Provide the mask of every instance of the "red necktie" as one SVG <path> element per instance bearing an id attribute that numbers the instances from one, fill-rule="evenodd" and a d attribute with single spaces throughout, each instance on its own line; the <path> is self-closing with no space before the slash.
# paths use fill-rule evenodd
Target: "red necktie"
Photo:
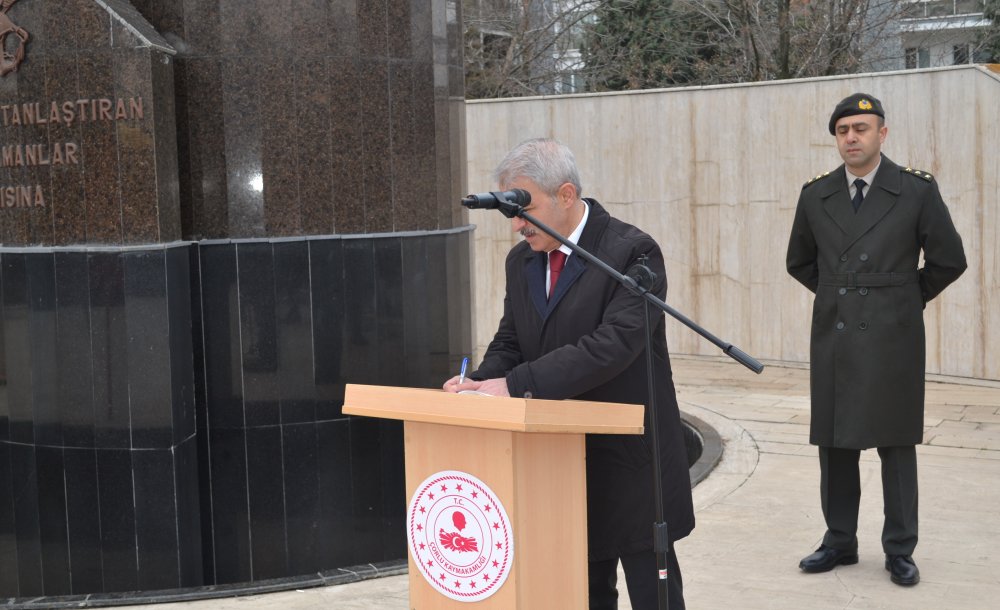
<path id="1" fill-rule="evenodd" d="M 563 252 L 559 250 L 555 250 L 549 253 L 549 270 L 550 274 L 549 291 L 549 296 L 553 295 L 560 274 L 563 269 L 567 255 Z"/>

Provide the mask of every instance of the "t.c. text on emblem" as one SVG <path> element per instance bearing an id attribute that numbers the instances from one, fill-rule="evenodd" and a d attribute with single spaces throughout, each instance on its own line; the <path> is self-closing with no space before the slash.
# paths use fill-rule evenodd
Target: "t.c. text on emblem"
<path id="1" fill-rule="evenodd" d="M 408 516 L 408 544 L 411 556 L 426 581 L 441 594 L 458 601 L 475 602 L 488 598 L 501 588 L 512 568 L 514 556 L 514 537 L 506 511 L 498 498 L 486 484 L 471 474 L 457 471 L 443 471 L 431 475 L 418 486 L 409 503 Z"/>

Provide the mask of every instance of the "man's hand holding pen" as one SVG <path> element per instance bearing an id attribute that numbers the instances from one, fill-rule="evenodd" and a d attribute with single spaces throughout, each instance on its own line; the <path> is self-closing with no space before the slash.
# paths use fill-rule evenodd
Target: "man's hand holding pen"
<path id="1" fill-rule="evenodd" d="M 460 373 L 445 382 L 442 389 L 447 392 L 456 393 L 463 391 L 476 391 L 485 394 L 496 396 L 508 397 L 509 394 L 505 378 L 497 378 L 480 381 L 466 379 L 466 373 L 469 359 L 465 357 L 462 362 Z"/>

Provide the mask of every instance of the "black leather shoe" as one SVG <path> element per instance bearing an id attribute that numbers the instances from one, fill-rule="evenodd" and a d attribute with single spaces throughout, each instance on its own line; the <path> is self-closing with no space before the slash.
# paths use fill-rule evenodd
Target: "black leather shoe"
<path id="1" fill-rule="evenodd" d="M 896 584 L 903 586 L 912 586 L 917 584 L 920 579 L 920 573 L 911 556 L 907 555 L 886 555 L 885 565 L 885 569 L 890 572 L 891 581 Z"/>
<path id="2" fill-rule="evenodd" d="M 839 550 L 822 544 L 819 549 L 815 552 L 801 560 L 799 565 L 800 569 L 808 573 L 816 573 L 829 571 L 838 565 L 850 565 L 858 563 L 858 556 L 856 550 Z"/>

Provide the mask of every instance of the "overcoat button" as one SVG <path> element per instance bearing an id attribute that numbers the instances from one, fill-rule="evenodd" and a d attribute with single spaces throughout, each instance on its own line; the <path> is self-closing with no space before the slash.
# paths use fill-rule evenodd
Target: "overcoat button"
<path id="1" fill-rule="evenodd" d="M 843 330 L 845 327 L 845 323 L 843 322 L 838 322 L 836 325 L 837 330 Z"/>
<path id="2" fill-rule="evenodd" d="M 868 327 L 868 323 L 866 322 L 860 322 L 859 325 L 859 329 L 862 330 L 866 330 Z"/>
<path id="3" fill-rule="evenodd" d="M 865 253 L 862 253 L 859 258 L 863 262 L 869 260 L 869 256 Z"/>
<path id="4" fill-rule="evenodd" d="M 867 287 L 863 287 L 859 289 L 859 294 L 863 296 L 867 295 L 868 293 L 868 289 Z"/>
<path id="5" fill-rule="evenodd" d="M 841 262 L 847 262 L 848 258 L 846 254 L 845 254 L 840 257 Z"/>
<path id="6" fill-rule="evenodd" d="M 842 287 L 838 291 L 840 295 L 846 295 L 847 291 L 847 289 Z"/>

